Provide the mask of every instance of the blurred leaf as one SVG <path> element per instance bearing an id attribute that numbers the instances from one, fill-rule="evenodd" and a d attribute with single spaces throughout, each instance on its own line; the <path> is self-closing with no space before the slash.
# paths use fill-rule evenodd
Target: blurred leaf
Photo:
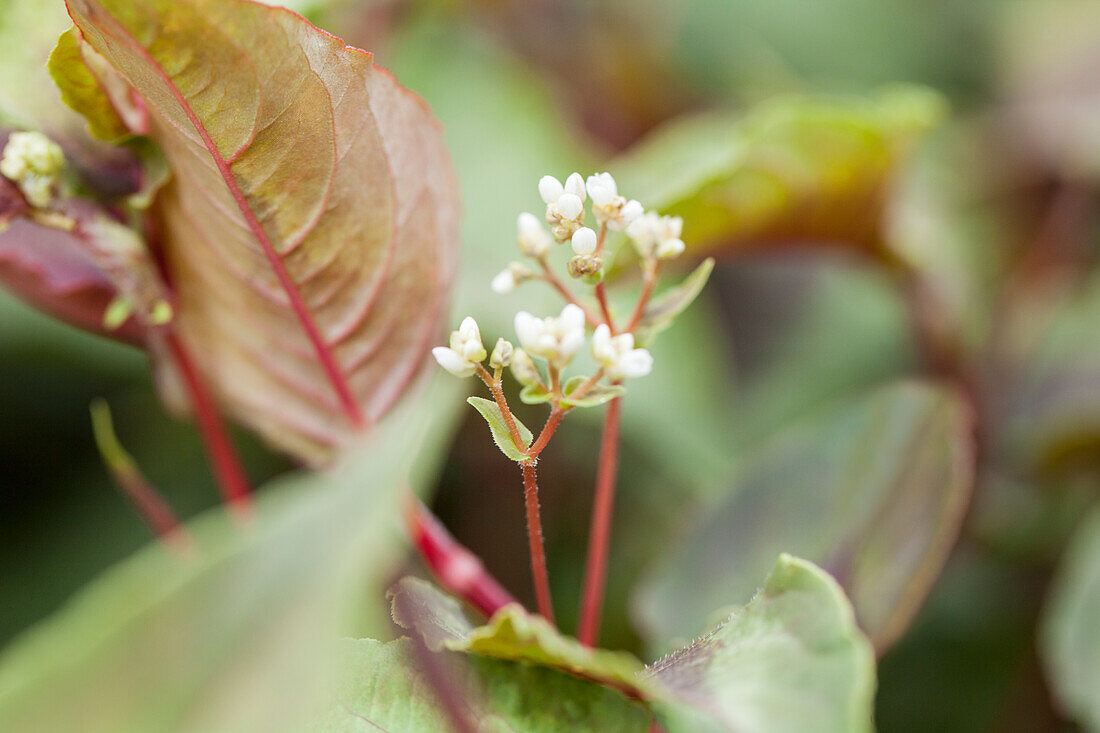
<path id="1" fill-rule="evenodd" d="M 165 0 L 69 0 L 70 11 L 85 40 L 132 83 L 149 105 L 152 137 L 163 150 L 176 179 L 156 200 L 166 266 L 178 295 L 177 326 L 225 409 L 288 453 L 314 463 L 330 460 L 337 449 L 389 408 L 418 370 L 440 321 L 455 259 L 453 248 L 458 215 L 453 176 L 438 126 L 423 103 L 372 64 L 370 56 L 311 26 L 295 14 L 253 3 L 211 0 L 182 4 Z"/>
<path id="2" fill-rule="evenodd" d="M 140 731 L 298 731 L 325 694 L 338 635 L 352 630 L 352 617 L 362 618 L 371 634 L 386 628 L 380 590 L 400 531 L 395 501 L 413 460 L 434 465 L 441 453 L 437 434 L 422 447 L 423 406 L 441 395 L 429 391 L 378 428 L 371 444 L 354 461 L 325 475 L 298 475 L 261 492 L 253 520 L 242 527 L 219 509 L 188 525 L 195 552 L 182 558 L 160 546 L 150 547 L 110 571 L 70 602 L 67 608 L 11 645 L 0 658 L 0 718 L 10 730 L 107 732 Z M 378 599 L 364 608 L 363 597 Z"/>
<path id="3" fill-rule="evenodd" d="M 518 431 L 525 444 L 521 447 L 515 444 L 502 412 L 495 402 L 483 398 L 471 396 L 467 398 L 467 402 L 479 412 L 489 426 L 494 442 L 507 457 L 515 462 L 526 460 L 525 450 L 530 444 L 533 437 L 531 431 L 513 416 Z"/>
<path id="4" fill-rule="evenodd" d="M 535 733 L 551 733 L 565 729 L 598 733 L 614 731 L 644 731 L 650 717 L 643 708 L 612 689 L 545 668 L 514 662 L 450 653 L 436 656 L 450 673 L 481 732 L 520 731 Z M 441 707 L 436 693 L 420 671 L 411 641 L 403 638 L 385 645 L 373 640 L 344 641 L 343 653 L 346 678 L 342 683 L 339 700 L 314 730 L 335 733 L 361 731 L 365 722 L 369 729 L 424 733 L 447 730 L 450 722 Z"/>
<path id="5" fill-rule="evenodd" d="M 719 729 L 733 733 L 855 733 L 873 730 L 872 711 L 875 688 L 874 655 L 870 643 L 856 625 L 852 609 L 841 588 L 831 577 L 811 563 L 782 554 L 761 589 L 745 607 L 732 613 L 725 621 L 689 645 L 650 667 L 647 674 L 687 705 L 707 712 Z M 704 730 L 700 717 L 683 718 L 674 709 L 667 727 L 672 733 Z"/>
<path id="6" fill-rule="evenodd" d="M 517 604 L 510 604 L 496 612 L 486 625 L 476 628 L 468 620 L 457 601 L 441 592 L 428 582 L 415 578 L 403 578 L 391 591 L 393 618 L 399 625 L 421 636 L 432 651 L 447 650 L 468 652 L 479 655 L 553 668 L 633 692 L 643 691 L 647 687 L 636 678 L 643 669 L 643 664 L 630 654 L 586 647 L 573 638 L 564 636 L 553 626 L 540 616 L 530 614 Z"/>
<path id="7" fill-rule="evenodd" d="M 878 389 L 833 408 L 779 436 L 746 463 L 733 493 L 721 505 L 705 508 L 685 536 L 685 542 L 661 559 L 638 599 L 638 614 L 652 639 L 693 633 L 716 607 L 749 597 L 776 553 L 789 550 L 811 557 L 837 577 L 852 599 L 861 624 L 880 649 L 889 645 L 907 626 L 931 586 L 955 540 L 972 486 L 974 457 L 969 411 L 955 393 L 921 383 L 900 383 Z"/>
<path id="8" fill-rule="evenodd" d="M 880 250 L 880 221 L 891 176 L 907 159 L 915 141 L 944 117 L 944 101 L 932 91 L 919 88 L 902 88 L 885 92 L 872 99 L 782 98 L 755 107 L 743 116 L 713 114 L 676 121 L 659 130 L 609 166 L 619 182 L 620 189 L 648 207 L 685 218 L 684 239 L 692 253 L 739 251 L 787 243 L 843 244 L 865 250 Z"/>
<path id="9" fill-rule="evenodd" d="M 1093 511 L 1074 536 L 1054 584 L 1050 590 L 1039 642 L 1050 684 L 1056 697 L 1065 711 L 1090 731 L 1100 731 L 1100 590 L 1100 511 Z"/>
<path id="10" fill-rule="evenodd" d="M 588 376 L 578 375 L 569 379 L 564 386 L 562 404 L 580 407 L 591 407 L 601 405 L 626 393 L 626 389 L 620 385 L 610 385 L 604 384 L 595 386 L 587 390 L 584 394 L 577 398 L 573 398 L 569 396 L 589 380 Z"/>
<path id="11" fill-rule="evenodd" d="M 61 92 L 62 100 L 71 108 L 87 118 L 91 135 L 102 140 L 115 141 L 129 134 L 132 130 L 120 116 L 117 97 L 113 99 L 106 91 L 101 80 L 90 68 L 93 56 L 105 67 L 106 62 L 81 42 L 77 29 L 73 27 L 61 35 L 54 50 L 49 57 L 49 68 L 51 76 Z M 116 82 L 121 81 L 109 66 L 104 69 L 97 67 L 96 71 L 100 73 L 106 72 L 113 75 Z"/>
<path id="12" fill-rule="evenodd" d="M 641 347 L 650 344 L 657 334 L 671 326 L 676 318 L 691 305 L 702 291 L 708 281 L 714 266 L 714 258 L 707 258 L 681 282 L 656 296 L 647 304 L 635 330 L 637 345 Z"/>
<path id="13" fill-rule="evenodd" d="M 1044 164 L 1071 178 L 1096 179 L 1100 172 L 1100 87 L 1096 71 L 1100 56 L 1096 39 L 1100 31 L 1100 7 L 1092 0 L 1034 0 L 1030 2 L 1007 2 L 994 25 L 1000 87 L 1008 102 L 1004 118 L 1009 123 L 1013 141 L 1024 146 Z"/>

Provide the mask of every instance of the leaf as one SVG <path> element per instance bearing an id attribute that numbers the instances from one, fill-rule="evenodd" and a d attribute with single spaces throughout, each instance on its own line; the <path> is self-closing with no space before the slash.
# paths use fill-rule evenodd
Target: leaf
<path id="1" fill-rule="evenodd" d="M 620 385 L 612 385 L 602 384 L 593 386 L 577 399 L 569 396 L 583 384 L 588 381 L 589 377 L 578 375 L 568 380 L 564 386 L 562 404 L 578 407 L 589 407 L 601 405 L 626 393 L 626 389 Z"/>
<path id="2" fill-rule="evenodd" d="M 674 121 L 609 165 L 624 192 L 663 213 L 685 218 L 684 239 L 690 253 L 728 252 L 767 247 L 786 242 L 839 243 L 865 250 L 880 250 L 879 224 L 891 174 L 906 160 L 915 140 L 944 116 L 944 101 L 934 91 L 918 88 L 893 89 L 872 99 L 785 98 L 759 105 L 742 117 L 716 114 Z"/>
<path id="3" fill-rule="evenodd" d="M 522 402 L 531 405 L 544 403 L 550 400 L 553 396 L 549 390 L 543 384 L 533 384 L 524 386 L 519 395 Z"/>
<path id="4" fill-rule="evenodd" d="M 439 128 L 424 104 L 372 63 L 370 54 L 348 47 L 291 12 L 239 0 L 155 0 L 70 0 L 69 10 L 84 40 L 126 79 L 149 107 L 151 138 L 160 146 L 175 177 L 156 199 L 165 265 L 178 293 L 177 329 L 193 352 L 203 354 L 201 367 L 224 409 L 286 452 L 311 463 L 325 463 L 386 411 L 418 372 L 439 325 L 454 266 L 458 211 L 454 179 Z"/>
<path id="5" fill-rule="evenodd" d="M 814 564 L 782 554 L 760 592 L 744 607 L 699 639 L 650 667 L 647 674 L 687 706 L 704 711 L 724 730 L 739 733 L 855 733 L 871 731 L 875 685 L 874 656 L 870 643 L 856 626 L 852 609 L 838 584 Z M 669 732 L 701 730 L 699 717 L 692 715 L 688 723 L 672 705 Z"/>
<path id="6" fill-rule="evenodd" d="M 437 466 L 444 440 L 433 434 L 419 451 L 424 432 L 423 408 L 441 395 L 426 393 L 418 403 L 387 418 L 373 442 L 350 462 L 324 474 L 291 476 L 257 493 L 256 517 L 244 528 L 218 509 L 188 524 L 195 551 L 187 561 L 157 545 L 149 547 L 102 576 L 53 616 L 5 649 L 0 659 L 0 717 L 6 730 L 111 733 L 122 731 L 288 731 L 298 732 L 328 695 L 340 632 L 354 625 L 381 634 L 387 625 L 380 585 L 396 556 L 398 491 L 406 484 L 411 463 Z"/>
<path id="7" fill-rule="evenodd" d="M 100 140 L 115 141 L 131 133 L 131 129 L 123 119 L 111 98 L 89 66 L 89 59 L 97 55 L 81 42 L 75 28 L 71 28 L 59 37 L 57 45 L 49 58 L 48 66 L 53 80 L 60 90 L 62 99 L 67 105 L 87 118 L 91 134 Z M 102 58 L 98 58 L 99 64 L 105 64 Z"/>
<path id="8" fill-rule="evenodd" d="M 449 677 L 460 685 L 462 699 L 473 715 L 479 731 L 521 731 L 533 733 L 550 733 L 567 729 L 575 731 L 644 731 L 650 718 L 643 708 L 614 690 L 546 668 L 514 662 L 448 653 L 437 658 L 448 667 Z M 448 730 L 450 721 L 441 708 L 436 693 L 421 673 L 410 639 L 403 639 L 385 644 L 371 640 L 345 640 L 343 654 L 346 676 L 337 702 L 314 730 L 337 733 L 369 729 L 424 733 Z"/>
<path id="9" fill-rule="evenodd" d="M 954 544 L 972 487 L 974 450 L 969 409 L 954 392 L 913 381 L 883 387 L 826 411 L 777 437 L 746 462 L 733 491 L 719 504 L 703 507 L 684 533 L 684 541 L 657 564 L 636 600 L 639 619 L 652 640 L 689 635 L 718 607 L 749 598 L 773 558 L 781 551 L 797 552 L 830 571 L 847 591 L 861 624 L 880 650 L 898 638 L 916 612 Z"/>
<path id="10" fill-rule="evenodd" d="M 1100 511 L 1094 510 L 1078 528 L 1050 590 L 1039 634 L 1039 646 L 1050 685 L 1062 708 L 1089 731 L 1100 731 L 1100 698 L 1096 695 L 1100 686 Z"/>
<path id="11" fill-rule="evenodd" d="M 477 397 L 469 397 L 466 401 L 479 412 L 488 424 L 494 441 L 500 450 L 510 459 L 518 462 L 526 459 L 525 451 L 532 441 L 533 436 L 529 429 L 513 416 L 517 428 L 524 443 L 523 447 L 516 446 L 500 409 L 495 402 Z"/>
<path id="12" fill-rule="evenodd" d="M 715 263 L 714 258 L 706 258 L 695 270 L 676 286 L 671 287 L 652 299 L 645 308 L 635 330 L 636 340 L 639 347 L 648 346 L 658 333 L 668 328 L 680 314 L 690 306 L 702 291 L 709 279 Z"/>
<path id="13" fill-rule="evenodd" d="M 457 601 L 423 580 L 409 577 L 398 582 L 390 592 L 394 622 L 421 636 L 430 649 L 471 652 L 478 655 L 533 664 L 553 668 L 639 694 L 647 689 L 637 676 L 643 669 L 641 662 L 628 653 L 589 648 L 572 638 L 564 636 L 541 616 L 529 614 L 517 604 L 510 604 L 496 612 L 486 625 L 475 628 L 468 620 Z"/>

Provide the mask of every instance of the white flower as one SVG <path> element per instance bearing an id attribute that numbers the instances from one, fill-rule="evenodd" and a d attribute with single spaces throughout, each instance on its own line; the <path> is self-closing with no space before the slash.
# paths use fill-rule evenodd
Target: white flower
<path id="1" fill-rule="evenodd" d="M 43 207 L 50 203 L 57 178 L 65 164 L 65 157 L 60 147 L 46 136 L 36 132 L 15 132 L 10 135 L 0 159 L 0 173 L 17 184 L 29 203 L 36 207 Z"/>
<path id="2" fill-rule="evenodd" d="M 598 224 L 606 224 L 608 228 L 616 231 L 624 229 L 639 216 L 644 212 L 640 203 L 635 200 L 628 201 L 617 193 L 617 185 L 613 177 L 608 172 L 593 174 L 587 180 L 587 191 L 593 202 L 593 212 Z"/>
<path id="3" fill-rule="evenodd" d="M 570 361 L 583 344 L 585 339 L 585 314 L 576 304 L 567 304 L 558 317 L 538 318 L 523 310 L 515 316 L 515 330 L 524 349 L 531 354 L 544 358 L 556 366 L 564 366 Z"/>
<path id="4" fill-rule="evenodd" d="M 636 378 L 646 376 L 652 370 L 653 358 L 645 348 L 634 348 L 634 336 L 630 332 L 613 337 L 607 324 L 601 324 L 595 330 L 592 342 L 592 354 L 597 363 L 601 365 L 610 381 L 619 381 L 625 378 Z"/>
<path id="5" fill-rule="evenodd" d="M 531 269 L 519 262 L 512 262 L 492 279 L 490 287 L 493 291 L 499 294 L 505 294 L 510 292 L 515 289 L 518 285 L 534 277 L 534 273 Z"/>
<path id="6" fill-rule="evenodd" d="M 626 229 L 626 233 L 631 239 L 640 256 L 647 259 L 655 256 L 661 259 L 673 258 L 683 252 L 685 243 L 680 239 L 682 231 L 682 221 L 680 217 L 661 216 L 654 211 L 650 211 L 634 220 Z"/>
<path id="7" fill-rule="evenodd" d="M 535 215 L 525 212 L 519 215 L 517 220 L 518 240 L 519 249 L 522 254 L 536 259 L 545 256 L 549 251 L 553 243 L 552 237 Z"/>
<path id="8" fill-rule="evenodd" d="M 573 234 L 571 240 L 571 245 L 574 252 L 578 255 L 588 255 L 594 253 L 597 247 L 597 237 L 595 231 L 587 227 L 582 227 Z"/>
<path id="9" fill-rule="evenodd" d="M 458 377 L 470 377 L 476 370 L 477 364 L 483 361 L 486 357 L 486 351 L 482 342 L 480 332 L 475 320 L 467 316 L 461 323 L 459 329 L 450 333 L 450 347 L 439 347 L 433 348 L 432 353 L 441 367 Z"/>
<path id="10" fill-rule="evenodd" d="M 568 177 L 564 186 L 555 177 L 548 175 L 542 177 L 538 185 L 540 196 L 546 204 L 546 220 L 555 239 L 560 242 L 564 242 L 571 237 L 573 233 L 583 226 L 584 210 L 584 202 L 586 195 L 584 182 L 580 174 L 574 172 Z"/>

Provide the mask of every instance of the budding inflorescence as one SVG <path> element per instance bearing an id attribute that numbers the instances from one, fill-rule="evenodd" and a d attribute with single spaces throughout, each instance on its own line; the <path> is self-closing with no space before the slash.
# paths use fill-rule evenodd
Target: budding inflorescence
<path id="1" fill-rule="evenodd" d="M 503 421 L 508 425 L 520 455 L 535 459 L 519 445 L 521 433 L 501 388 L 502 370 L 507 367 L 523 387 L 522 400 L 533 403 L 549 402 L 553 414 L 560 415 L 576 407 L 594 406 L 623 395 L 622 381 L 647 376 L 653 369 L 653 355 L 637 343 L 636 329 L 643 329 L 648 340 L 674 316 L 666 305 L 650 314 L 646 309 L 663 261 L 676 257 L 684 251 L 682 219 L 645 211 L 639 202 L 620 195 L 616 181 L 609 173 L 595 173 L 586 179 L 574 171 L 563 182 L 549 174 L 538 181 L 538 194 L 545 204 L 545 223 L 528 211 L 517 216 L 517 243 L 520 254 L 535 261 L 535 267 L 514 261 L 492 279 L 490 288 L 497 293 L 509 293 L 528 280 L 541 280 L 552 286 L 567 302 L 559 314 L 542 317 L 521 309 L 514 318 L 517 347 L 501 337 L 488 355 L 476 322 L 468 316 L 451 336 L 449 346 L 435 348 L 432 353 L 442 367 L 458 377 L 478 376 L 491 388 Z M 642 260 L 644 281 L 634 312 L 624 326 L 616 326 L 604 291 L 605 243 L 609 232 L 623 232 Z M 565 268 L 571 277 L 593 287 L 597 309 L 577 298 L 554 273 L 549 261 L 554 248 L 568 242 L 572 253 Z M 593 329 L 589 349 L 597 371 L 592 375 L 567 378 L 564 373 L 588 342 L 589 327 Z M 592 210 L 587 223 L 586 205 Z"/>
<path id="2" fill-rule="evenodd" d="M 48 206 L 53 199 L 58 177 L 65 165 L 65 155 L 59 146 L 43 134 L 33 132 L 12 132 L 0 158 L 0 173 L 17 185 L 31 206 L 41 208 Z"/>

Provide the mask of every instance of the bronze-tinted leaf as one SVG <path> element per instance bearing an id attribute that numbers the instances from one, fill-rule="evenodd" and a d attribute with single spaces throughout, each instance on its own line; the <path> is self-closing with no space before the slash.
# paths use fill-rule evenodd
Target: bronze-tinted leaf
<path id="1" fill-rule="evenodd" d="M 313 464 L 329 460 L 338 447 L 384 413 L 415 375 L 437 330 L 455 262 L 458 209 L 453 176 L 438 126 L 423 103 L 372 62 L 370 54 L 349 47 L 290 12 L 240 0 L 169 1 L 71 0 L 68 8 L 82 35 L 135 89 L 149 107 L 151 136 L 163 150 L 174 176 L 156 201 L 166 270 L 179 298 L 177 325 L 225 408 L 281 448 Z"/>

